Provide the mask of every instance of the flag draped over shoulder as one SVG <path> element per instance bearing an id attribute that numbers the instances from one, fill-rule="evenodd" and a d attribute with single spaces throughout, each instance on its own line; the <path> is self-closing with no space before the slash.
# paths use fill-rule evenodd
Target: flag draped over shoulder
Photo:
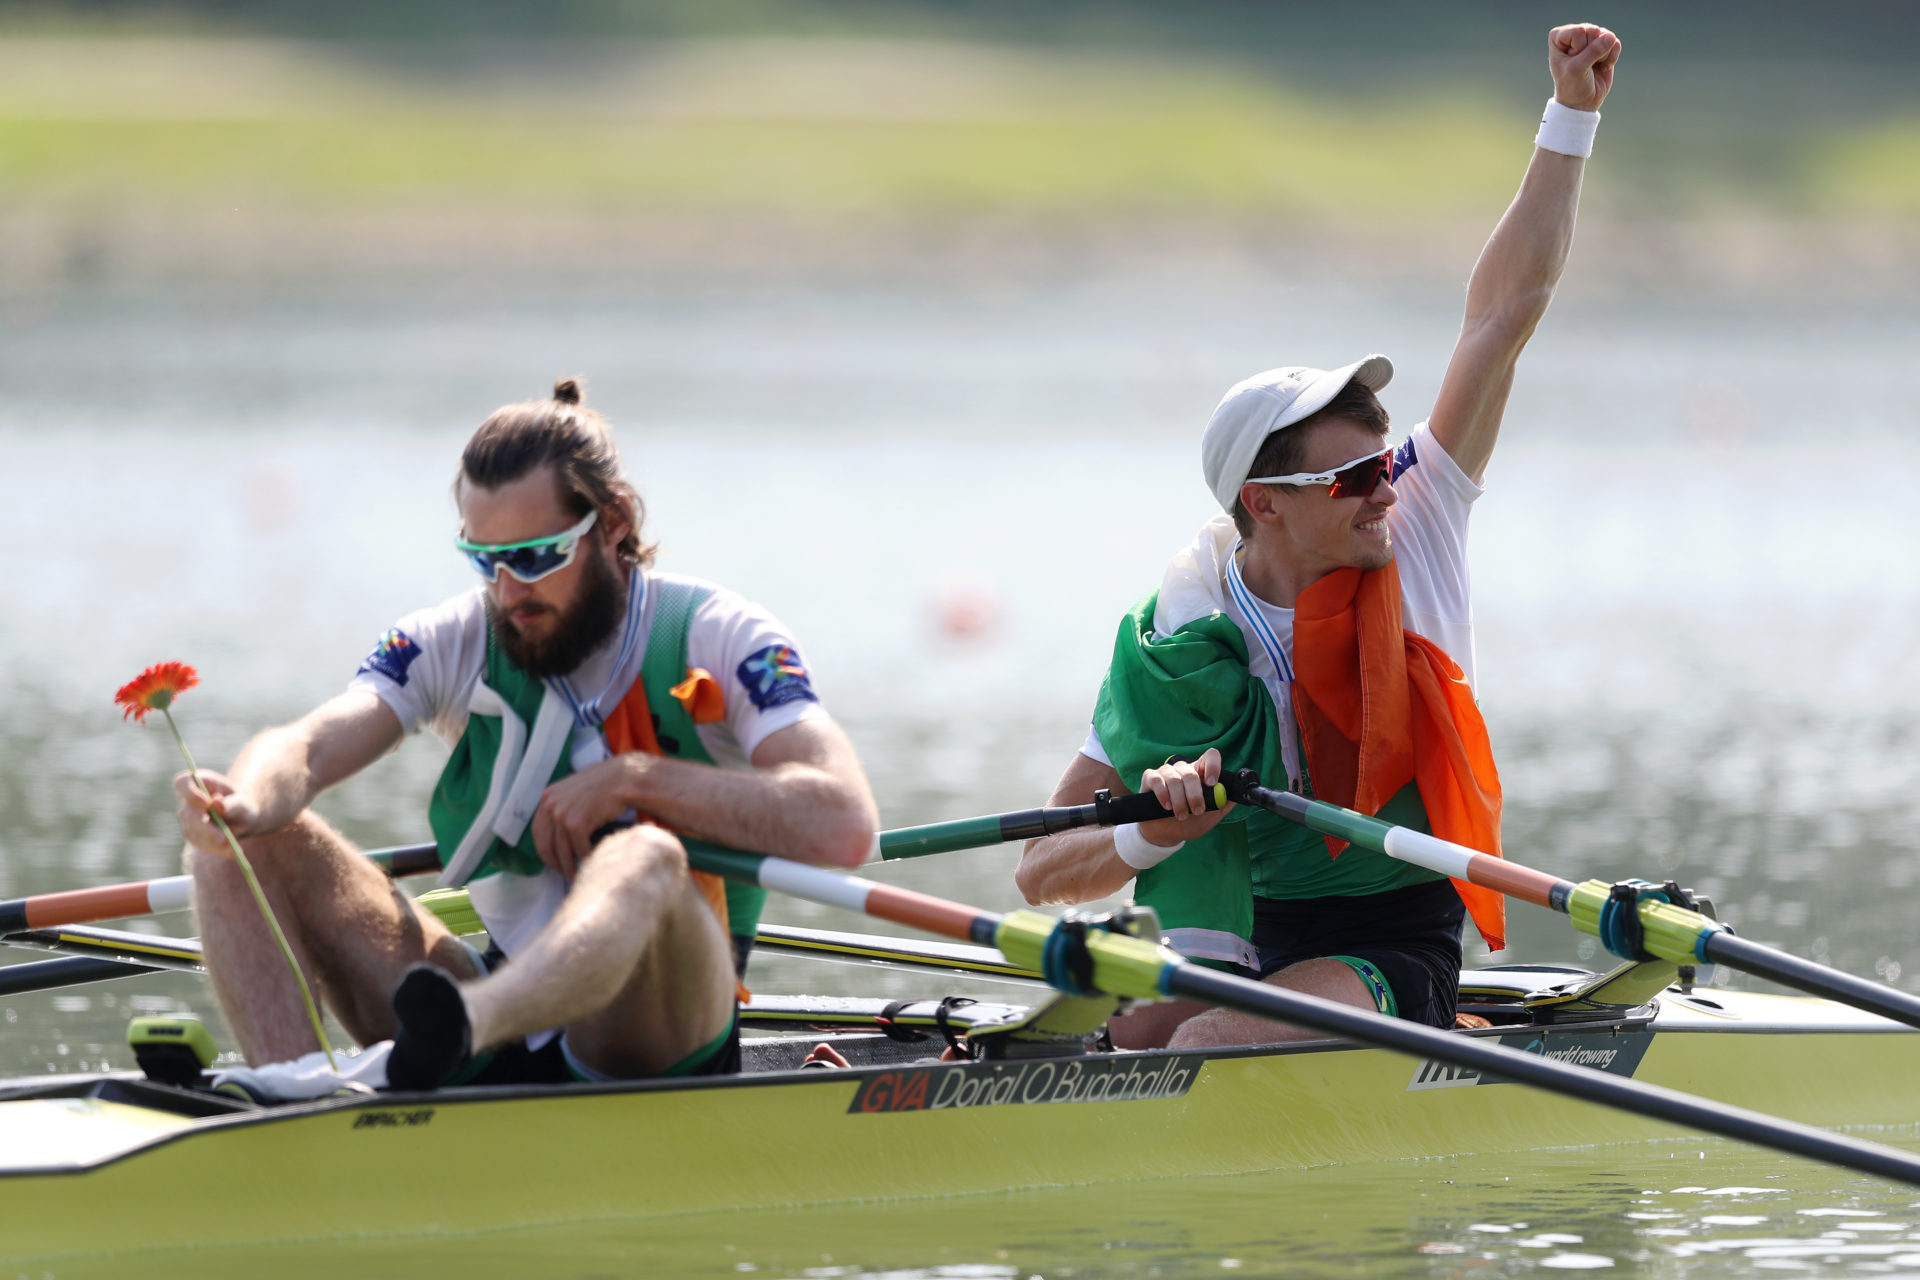
<path id="1" fill-rule="evenodd" d="M 1249 676 L 1245 640 L 1232 619 L 1218 612 L 1193 618 L 1169 636 L 1155 633 L 1157 592 L 1137 604 L 1120 627 L 1112 661 L 1097 702 L 1094 721 L 1102 747 L 1127 786 L 1138 791 L 1142 773 L 1175 757 L 1194 759 L 1210 747 L 1218 748 L 1228 768 L 1255 767 L 1278 758 L 1278 722 L 1263 684 Z"/>
<path id="2" fill-rule="evenodd" d="M 1120 624 L 1110 667 L 1096 703 L 1094 723 L 1104 749 L 1127 788 L 1139 791 L 1142 774 L 1174 757 L 1197 759 L 1208 747 L 1217 747 L 1230 767 L 1271 768 L 1278 725 L 1270 695 L 1247 672 L 1245 642 L 1230 618 L 1218 613 L 1200 613 L 1167 635 L 1156 630 L 1155 617 L 1165 612 L 1164 591 L 1146 597 Z M 1249 832 L 1283 825 L 1271 815 L 1237 806 L 1204 835 L 1191 838 L 1176 856 L 1137 873 L 1134 899 L 1154 908 L 1177 947 L 1205 962 L 1256 966 L 1250 942 L 1253 924 L 1253 880 Z"/>
<path id="3" fill-rule="evenodd" d="M 1399 575 L 1391 566 L 1376 570 L 1341 569 L 1316 581 L 1296 600 L 1292 700 L 1316 797 L 1373 815 L 1410 781 L 1416 781 L 1433 835 L 1498 857 L 1502 793 L 1485 724 L 1461 669 L 1439 646 L 1402 628 Z M 1493 890 L 1453 880 L 1479 931 L 1493 951 L 1504 948 L 1504 897 Z M 1344 844 L 1328 836 L 1328 848 L 1336 854 Z"/>
<path id="4" fill-rule="evenodd" d="M 1102 684 L 1094 719 L 1102 746 L 1125 784 L 1137 791 L 1142 771 L 1165 764 L 1170 756 L 1197 758 L 1207 747 L 1219 748 L 1226 767 L 1259 769 L 1264 777 L 1284 764 L 1272 695 L 1249 671 L 1247 641 L 1225 608 L 1224 569 L 1237 539 L 1231 520 L 1223 514 L 1210 521 L 1168 565 L 1158 590 L 1141 601 L 1121 623 L 1107 677 Z M 1238 810 L 1227 821 L 1247 816 Z"/>

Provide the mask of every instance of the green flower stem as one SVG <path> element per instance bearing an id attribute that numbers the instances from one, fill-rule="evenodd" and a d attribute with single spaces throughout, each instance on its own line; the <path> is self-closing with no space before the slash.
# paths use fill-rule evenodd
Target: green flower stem
<path id="1" fill-rule="evenodd" d="M 211 815 L 226 838 L 255 901 L 296 982 L 307 1014 L 331 1069 L 338 1073 L 338 1065 L 307 981 L 266 897 L 265 893 L 237 839 L 221 814 L 213 811 Z M 186 760 L 195 785 L 205 792 L 195 761 L 168 708 L 162 706 L 161 710 Z"/>

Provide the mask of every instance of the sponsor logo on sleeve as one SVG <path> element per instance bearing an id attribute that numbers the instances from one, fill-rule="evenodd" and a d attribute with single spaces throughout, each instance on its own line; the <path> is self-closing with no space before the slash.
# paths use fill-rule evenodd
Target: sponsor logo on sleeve
<path id="1" fill-rule="evenodd" d="M 1498 1037 L 1501 1046 L 1538 1056 L 1615 1075 L 1632 1078 L 1653 1036 L 1646 1033 L 1615 1034 L 1609 1031 L 1566 1034 L 1530 1033 Z M 1470 1068 L 1427 1059 L 1419 1063 L 1407 1091 L 1508 1083 L 1506 1079 Z"/>
<path id="2" fill-rule="evenodd" d="M 420 647 L 396 627 L 387 631 L 359 667 L 357 674 L 378 673 L 404 687 L 408 680 L 408 669 L 420 654 Z"/>
<path id="3" fill-rule="evenodd" d="M 812 689 L 807 671 L 797 651 L 791 645 L 777 644 L 763 648 L 746 659 L 737 668 L 736 675 L 755 707 L 763 711 L 797 701 L 818 701 L 817 696 Z"/>
<path id="4" fill-rule="evenodd" d="M 865 1080 L 855 1093 L 847 1113 L 859 1114 L 1032 1104 L 1147 1101 L 1185 1096 L 1205 1063 L 1202 1056 L 1177 1056 L 1160 1058 L 1078 1059 L 1016 1063 L 953 1064 L 888 1071 Z"/>
<path id="5" fill-rule="evenodd" d="M 1403 473 L 1415 466 L 1418 461 L 1413 440 L 1410 436 L 1395 452 L 1388 479 L 1390 483 L 1397 481 Z"/>

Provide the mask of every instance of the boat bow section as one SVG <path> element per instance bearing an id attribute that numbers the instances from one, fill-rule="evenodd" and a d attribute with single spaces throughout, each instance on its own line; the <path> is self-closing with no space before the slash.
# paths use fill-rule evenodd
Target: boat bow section
<path id="1" fill-rule="evenodd" d="M 197 1119 L 147 1107 L 89 1097 L 61 1097 L 0 1102 L 0 1133 L 6 1136 L 0 1144 L 0 1175 L 74 1172 L 127 1155 L 154 1142 L 193 1128 Z"/>

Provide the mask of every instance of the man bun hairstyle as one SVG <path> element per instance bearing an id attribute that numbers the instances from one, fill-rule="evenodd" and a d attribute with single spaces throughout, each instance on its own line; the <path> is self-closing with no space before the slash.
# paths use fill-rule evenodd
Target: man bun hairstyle
<path id="1" fill-rule="evenodd" d="M 1363 427 L 1384 438 L 1391 429 L 1388 412 L 1373 391 L 1356 380 L 1351 380 L 1322 408 L 1300 421 L 1279 429 L 1266 436 L 1254 458 L 1247 476 L 1295 474 L 1303 470 L 1310 429 L 1319 423 L 1336 420 L 1350 422 Z M 1230 514 L 1242 539 L 1252 536 L 1255 521 L 1237 496 Z"/>
<path id="2" fill-rule="evenodd" d="M 585 407 L 583 382 L 576 377 L 562 377 L 554 383 L 551 398 L 507 405 L 493 412 L 466 443 L 455 485 L 456 501 L 463 482 L 494 490 L 517 480 L 544 464 L 553 467 L 561 505 L 581 518 L 591 511 L 630 505 L 630 529 L 614 550 L 623 564 L 642 566 L 652 563 L 657 547 L 640 541 L 645 512 L 641 496 L 623 473 L 610 428 L 600 415 Z"/>

